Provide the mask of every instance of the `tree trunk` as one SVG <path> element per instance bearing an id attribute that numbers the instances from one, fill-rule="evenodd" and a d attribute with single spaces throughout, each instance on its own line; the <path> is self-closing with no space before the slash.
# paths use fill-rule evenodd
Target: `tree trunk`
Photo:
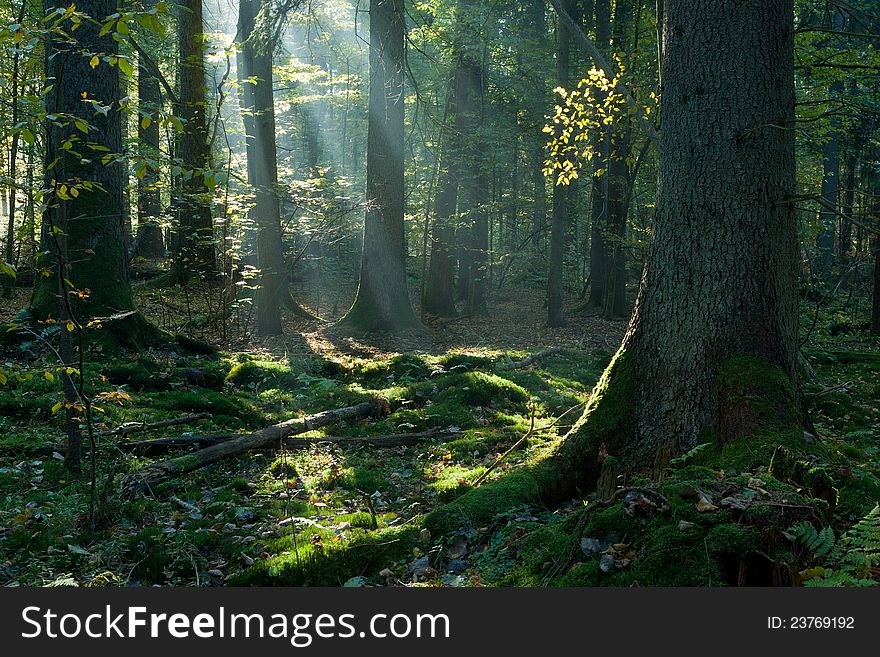
<path id="1" fill-rule="evenodd" d="M 600 125 L 594 131 L 592 143 L 594 170 L 591 181 L 591 198 L 590 289 L 589 306 L 600 309 L 604 308 L 608 271 L 608 255 L 605 237 L 608 221 L 608 184 L 609 178 L 607 169 L 609 146 L 609 134 L 605 127 Z M 594 7 L 595 13 L 596 47 L 606 56 L 610 50 L 611 30 L 611 0 L 595 0 Z M 596 97 L 597 104 L 603 102 L 607 94 L 597 90 Z"/>
<path id="2" fill-rule="evenodd" d="M 531 249 L 536 254 L 543 252 L 544 234 L 547 224 L 547 180 L 544 175 L 544 167 L 546 139 L 541 129 L 544 124 L 544 116 L 547 110 L 545 99 L 542 95 L 541 102 L 533 109 L 534 135 L 529 156 L 532 175 L 532 186 L 534 190 L 534 203 L 532 209 L 532 232 Z M 527 19 L 529 23 L 530 35 L 534 41 L 534 47 L 542 52 L 547 38 L 547 11 L 544 0 L 530 0 L 528 7 Z"/>
<path id="3" fill-rule="evenodd" d="M 412 310 L 406 278 L 406 263 L 407 251 L 404 224 L 405 201 L 404 196 L 404 39 L 405 29 L 403 0 L 370 0 L 370 71 L 366 199 L 368 204 L 365 213 L 363 247 L 359 285 L 354 304 L 340 323 L 345 326 L 366 331 L 391 331 L 418 327 L 420 323 Z"/>
<path id="4" fill-rule="evenodd" d="M 553 190 L 547 293 L 548 326 L 561 328 L 565 323 L 563 313 L 563 278 L 566 234 L 568 229 L 569 213 L 572 197 L 573 185 L 556 185 Z M 570 83 L 569 67 L 570 51 L 570 36 L 569 29 L 561 20 L 557 20 L 556 82 L 559 86 L 568 90 Z M 573 6 L 573 0 L 563 0 L 564 11 L 571 13 Z"/>
<path id="5" fill-rule="evenodd" d="M 821 186 L 821 196 L 826 203 L 833 207 L 837 207 L 840 184 L 840 132 L 841 122 L 839 116 L 832 116 L 830 120 L 830 130 L 822 147 L 823 165 L 823 174 Z M 819 233 L 817 239 L 817 248 L 814 266 L 817 274 L 824 278 L 830 276 L 834 262 L 835 232 L 838 216 L 832 211 L 824 207 L 819 213 Z M 838 30 L 843 28 L 843 14 L 835 8 L 832 18 L 827 23 L 827 28 Z M 844 92 L 843 80 L 836 80 L 829 86 L 829 96 L 833 99 L 839 98 Z"/>
<path id="6" fill-rule="evenodd" d="M 162 210 L 160 198 L 158 161 L 160 149 L 159 113 L 162 108 L 162 97 L 159 82 L 141 56 L 139 60 L 138 79 L 138 140 L 145 156 L 155 162 L 144 169 L 143 175 L 138 178 L 138 220 L 135 255 L 150 259 L 162 258 L 166 254 L 162 228 L 159 222 Z"/>
<path id="7" fill-rule="evenodd" d="M 50 165 L 45 172 L 46 187 L 52 190 L 43 217 L 41 236 L 43 256 L 39 265 L 55 271 L 59 257 L 65 262 L 64 276 L 76 290 L 89 293 L 81 301 L 71 298 L 76 320 L 83 324 L 89 317 L 106 316 L 134 309 L 129 282 L 123 220 L 123 164 L 115 159 L 122 150 L 120 111 L 96 112 L 91 104 L 83 102 L 83 96 L 104 106 L 116 106 L 120 97 L 120 72 L 102 60 L 93 68 L 86 53 L 104 53 L 113 57 L 119 50 L 111 34 L 99 36 L 100 25 L 84 19 L 74 33 L 76 44 L 50 35 L 46 48 L 46 74 L 51 86 L 45 97 L 47 114 L 56 117 L 70 116 L 75 120 L 47 120 L 46 163 Z M 60 317 L 58 279 L 53 275 L 36 277 L 31 304 L 32 316 L 37 320 Z M 85 0 L 77 4 L 77 9 L 99 22 L 118 11 L 117 0 Z M 68 5 L 48 0 L 47 9 L 64 8 Z M 100 150 L 91 151 L 85 141 L 93 142 Z M 62 23 L 64 30 L 71 27 L 67 18 Z M 111 155 L 105 164 L 102 160 L 103 152 Z M 74 145 L 68 150 L 62 147 L 69 141 Z M 75 152 L 92 153 L 88 158 Z"/>
<path id="8" fill-rule="evenodd" d="M 626 254 L 625 245 L 631 183 L 629 162 L 633 144 L 632 123 L 628 111 L 617 112 L 609 131 L 609 156 L 607 168 L 607 230 L 605 242 L 606 278 L 603 312 L 604 318 L 613 319 L 627 315 L 626 292 Z M 618 0 L 615 9 L 613 32 L 613 48 L 616 56 L 624 62 L 629 53 L 635 15 L 635 0 Z"/>
<path id="9" fill-rule="evenodd" d="M 211 205 L 211 193 L 206 180 L 211 164 L 211 154 L 207 130 L 207 97 L 204 55 L 204 32 L 202 0 L 183 0 L 178 12 L 178 40 L 180 44 L 180 58 L 179 75 L 180 85 L 178 114 L 184 125 L 179 144 L 179 157 L 183 164 L 184 172 L 177 212 L 178 220 L 177 252 L 173 270 L 175 279 L 180 282 L 187 281 L 192 275 L 213 276 L 216 272 Z"/>
<path id="10" fill-rule="evenodd" d="M 686 0 L 668 0 L 665 4 L 662 116 L 657 212 L 649 259 L 638 299 L 624 343 L 597 388 L 582 421 L 569 436 L 562 451 L 580 474 L 596 475 L 599 444 L 632 468 L 650 468 L 659 455 L 681 453 L 708 439 L 721 449 L 735 441 L 758 437 L 766 431 L 800 437 L 801 409 L 797 375 L 798 251 L 795 213 L 790 198 L 795 191 L 794 120 L 792 0 L 775 0 L 744 5 L 715 0 L 695 4 Z"/>
<path id="11" fill-rule="evenodd" d="M 876 336 L 880 335 L 880 238 L 874 237 L 871 242 L 874 258 L 873 289 L 872 307 L 871 334 Z"/>
<path id="12" fill-rule="evenodd" d="M 5 254 L 5 261 L 10 265 L 15 263 L 15 221 L 17 194 L 16 180 L 17 176 L 17 163 L 20 138 L 20 132 L 15 132 L 11 138 L 9 157 L 9 181 L 8 190 L 9 196 L 7 234 Z M 17 126 L 19 122 L 19 100 L 20 52 L 17 48 L 13 55 L 11 101 L 11 122 L 13 126 Z M 12 298 L 15 279 L 7 274 L 4 278 L 4 298 Z M 21 0 L 17 23 L 22 24 L 27 4 L 25 0 Z"/>
<path id="13" fill-rule="evenodd" d="M 239 7 L 238 34 L 242 44 L 237 60 L 241 104 L 246 136 L 248 183 L 255 191 L 255 202 L 249 214 L 257 230 L 257 266 L 261 274 L 256 296 L 257 332 L 260 336 L 282 334 L 281 315 L 281 296 L 285 286 L 280 204 L 277 192 L 277 173 L 272 65 L 273 45 L 268 32 L 255 24 L 261 0 L 240 0 Z"/>
<path id="14" fill-rule="evenodd" d="M 852 215 L 855 203 L 856 174 L 861 150 L 860 138 L 855 129 L 852 134 L 846 160 L 846 177 L 842 203 L 842 214 L 848 217 Z M 838 251 L 840 257 L 843 262 L 847 262 L 852 254 L 853 243 L 852 236 L 852 225 L 850 221 L 840 218 L 839 246 Z"/>
<path id="15" fill-rule="evenodd" d="M 461 171 L 461 161 L 462 141 L 465 128 L 464 116 L 459 107 L 462 97 L 466 92 L 464 74 L 459 56 L 456 61 L 450 80 L 450 86 L 447 100 L 446 125 L 443 138 L 438 188 L 435 204 L 435 215 L 431 232 L 431 252 L 428 278 L 423 305 L 425 312 L 442 317 L 453 317 L 457 314 L 454 295 L 454 276 L 456 259 L 454 254 L 455 242 L 455 222 Z"/>

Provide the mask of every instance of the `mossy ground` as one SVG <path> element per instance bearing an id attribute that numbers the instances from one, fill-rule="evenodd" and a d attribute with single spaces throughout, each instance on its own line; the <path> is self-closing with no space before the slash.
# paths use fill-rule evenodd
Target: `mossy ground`
<path id="1" fill-rule="evenodd" d="M 123 477 L 150 459 L 115 450 L 113 437 L 100 438 L 100 486 L 109 484 L 95 531 L 88 529 L 85 488 L 45 446 L 63 446 L 61 416 L 50 411 L 60 396 L 60 381 L 38 376 L 8 382 L 0 392 L 0 582 L 27 585 L 64 581 L 95 585 L 337 585 L 350 581 L 375 584 L 578 586 L 681 585 L 736 585 L 753 554 L 766 554 L 773 563 L 802 568 L 811 558 L 780 534 L 805 512 L 817 524 L 830 522 L 838 534 L 872 508 L 880 496 L 877 427 L 880 423 L 879 346 L 859 336 L 844 350 L 815 335 L 806 353 L 819 381 L 806 386 L 818 435 L 811 441 L 770 422 L 760 441 L 731 442 L 723 451 L 697 453 L 659 484 L 671 508 L 650 518 L 628 517 L 622 503 L 592 514 L 583 536 L 600 540 L 614 534 L 615 568 L 606 574 L 600 567 L 601 554 L 570 556 L 577 520 L 584 507 L 579 500 L 548 508 L 541 504 L 537 485 L 542 461 L 577 420 L 611 356 L 609 352 L 570 349 L 526 369 L 510 369 L 508 359 L 526 356 L 526 351 L 477 350 L 373 356 L 235 353 L 171 348 L 148 350 L 132 357 L 90 352 L 85 370 L 88 388 L 94 393 L 124 390 L 130 397 L 102 402 L 96 429 L 109 429 L 130 421 L 153 422 L 199 412 L 212 413 L 210 420 L 136 438 L 251 430 L 295 415 L 344 406 L 380 395 L 390 403 L 387 417 L 327 428 L 333 435 L 362 436 L 444 429 L 461 432 L 459 438 L 391 449 L 318 445 L 282 453 L 258 452 L 199 470 L 144 497 L 130 499 L 116 495 Z M 718 506 L 726 494 L 777 503 L 700 513 L 682 489 L 703 490 Z M 552 429 L 535 434 L 474 489 L 475 480 L 534 424 L 540 428 L 571 408 L 578 408 Z M 801 482 L 768 470 L 772 454 L 782 444 L 804 462 Z M 590 431 L 614 431 L 628 420 L 625 403 L 589 426 Z M 726 379 L 747 383 L 754 377 L 739 366 Z M 828 499 L 813 499 L 830 485 L 835 497 L 832 516 Z M 764 408 L 765 418 L 782 417 L 779 406 Z M 847 386 L 826 394 L 825 388 L 845 382 Z M 591 398 L 594 403 L 605 394 L 601 386 Z M 730 388 L 748 397 L 747 385 Z"/>

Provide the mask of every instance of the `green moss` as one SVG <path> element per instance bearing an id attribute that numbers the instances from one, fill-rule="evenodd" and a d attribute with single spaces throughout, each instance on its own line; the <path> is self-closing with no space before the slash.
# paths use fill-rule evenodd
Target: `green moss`
<path id="1" fill-rule="evenodd" d="M 115 385 L 125 385 L 134 391 L 164 391 L 169 389 L 170 385 L 169 377 L 160 377 L 161 368 L 159 364 L 150 358 L 138 358 L 137 360 L 125 362 L 114 362 L 103 364 L 97 364 L 93 366 L 107 378 L 109 382 Z"/>
<path id="2" fill-rule="evenodd" d="M 603 537 L 614 533 L 621 540 L 630 535 L 640 527 L 640 521 L 626 514 L 622 502 L 608 508 L 592 513 L 584 531 L 584 536 L 593 537 Z"/>
<path id="3" fill-rule="evenodd" d="M 300 373 L 294 373 L 287 362 L 269 361 L 247 361 L 233 366 L 225 378 L 225 382 L 240 387 L 279 388 L 295 389 L 301 385 L 298 379 Z"/>
<path id="4" fill-rule="evenodd" d="M 470 491 L 446 505 L 437 508 L 425 517 L 425 526 L 435 535 L 447 535 L 462 527 L 479 527 L 487 525 L 500 513 L 524 504 L 533 504 L 540 501 L 541 481 L 544 475 L 543 471 L 547 466 L 544 462 L 514 471 L 491 483 Z"/>
<path id="5" fill-rule="evenodd" d="M 857 520 L 865 516 L 876 504 L 880 504 L 880 484 L 877 479 L 866 476 L 841 478 L 836 482 L 839 487 L 839 496 L 837 512 L 840 517 L 852 521 Z"/>
<path id="6" fill-rule="evenodd" d="M 197 339 L 178 333 L 173 336 L 174 339 L 178 346 L 193 354 L 200 355 L 212 355 L 218 353 L 218 348 L 202 340 Z"/>
<path id="7" fill-rule="evenodd" d="M 153 393 L 148 395 L 149 403 L 155 408 L 196 413 L 201 412 L 208 412 L 215 415 L 215 419 L 230 418 L 237 418 L 243 421 L 248 425 L 258 425 L 263 423 L 263 415 L 257 407 L 245 396 L 209 391 L 192 392 L 188 391 L 174 391 L 176 392 Z"/>
<path id="8" fill-rule="evenodd" d="M 464 405 L 477 406 L 484 406 L 504 400 L 517 403 L 524 403 L 530 399 L 529 393 L 522 387 L 508 380 L 496 375 L 475 371 L 445 377 L 437 382 L 437 386 L 440 390 L 437 401 L 456 401 Z"/>
<path id="9" fill-rule="evenodd" d="M 421 357 L 415 354 L 402 354 L 386 360 L 378 359 L 371 359 L 353 368 L 351 374 L 356 380 L 365 384 L 374 384 L 387 385 L 388 380 L 399 381 L 414 381 L 426 379 L 431 375 L 432 370 Z"/>
<path id="10" fill-rule="evenodd" d="M 301 532 L 296 543 L 298 547 L 285 554 L 261 561 L 246 571 L 231 578 L 229 584 L 233 586 L 339 586 L 355 574 L 371 575 L 392 562 L 412 557 L 412 552 L 418 543 L 418 529 L 414 527 L 392 527 L 362 535 L 346 543 L 321 543 L 310 541 L 307 532 Z"/>
<path id="11" fill-rule="evenodd" d="M 447 353 L 439 358 L 437 362 L 442 369 L 448 372 L 462 372 L 476 370 L 490 371 L 494 369 L 495 363 L 494 359 L 482 356 L 471 355 L 459 353 Z"/>

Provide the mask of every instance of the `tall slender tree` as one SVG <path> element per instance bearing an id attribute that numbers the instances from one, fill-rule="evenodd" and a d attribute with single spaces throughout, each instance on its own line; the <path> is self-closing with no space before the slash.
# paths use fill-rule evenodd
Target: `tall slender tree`
<path id="1" fill-rule="evenodd" d="M 211 153 L 208 131 L 204 43 L 205 39 L 202 0 L 182 0 L 178 14 L 178 38 L 180 46 L 179 63 L 179 101 L 177 113 L 184 126 L 179 142 L 179 156 L 183 169 L 180 196 L 177 201 L 177 224 L 176 255 L 173 269 L 174 277 L 179 283 L 194 275 L 213 275 L 216 270 L 210 190 L 207 183 L 211 165 Z"/>
<path id="2" fill-rule="evenodd" d="M 134 254 L 146 258 L 159 258 L 165 255 L 164 235 L 159 220 L 162 211 L 159 184 L 159 170 L 157 166 L 147 166 L 137 182 L 137 203 L 138 219 L 137 234 L 134 245 Z M 159 81 L 142 54 L 139 58 L 137 90 L 138 94 L 138 140 L 147 157 L 155 162 L 159 159 L 160 147 L 159 113 L 162 107 L 162 96 Z"/>
<path id="3" fill-rule="evenodd" d="M 286 290 L 282 242 L 280 203 L 277 191 L 277 174 L 272 59 L 274 45 L 268 30 L 267 6 L 258 0 L 239 0 L 238 34 L 241 45 L 237 60 L 237 70 L 240 86 L 240 101 L 246 133 L 247 167 L 248 183 L 253 188 L 255 196 L 250 215 L 257 230 L 257 264 L 260 274 L 256 300 L 257 312 L 257 332 L 261 335 L 279 335 L 282 331 L 280 308 L 283 294 Z M 265 9 L 260 12 L 261 3 Z"/>
<path id="4" fill-rule="evenodd" d="M 627 313 L 626 294 L 626 253 L 625 244 L 631 185 L 630 174 L 630 160 L 633 140 L 631 115 L 625 109 L 618 112 L 609 130 L 608 140 L 609 154 L 607 165 L 607 226 L 604 238 L 606 283 L 604 287 L 603 314 L 608 319 L 622 317 Z M 615 57 L 625 61 L 630 52 L 635 16 L 635 0 L 618 0 L 615 6 L 612 34 L 612 46 Z"/>
<path id="5" fill-rule="evenodd" d="M 553 191 L 552 218 L 551 224 L 547 294 L 548 325 L 552 327 L 564 326 L 563 305 L 563 278 L 566 236 L 569 226 L 569 212 L 572 202 L 574 185 L 555 185 Z M 557 21 L 556 83 L 561 87 L 567 89 L 570 84 L 570 36 L 568 28 L 561 19 Z M 571 15 L 574 5 L 574 0 L 563 0 L 563 9 Z"/>
<path id="6" fill-rule="evenodd" d="M 593 132 L 592 142 L 593 160 L 593 169 L 591 181 L 590 287 L 589 306 L 600 309 L 604 308 L 608 271 L 608 256 L 605 236 L 608 222 L 608 191 L 609 177 L 607 172 L 610 135 L 606 126 L 600 125 Z M 610 0 L 594 0 L 596 46 L 603 55 L 608 55 L 610 50 L 612 13 Z M 607 94 L 599 89 L 596 94 L 596 104 L 603 104 Z"/>
<path id="7" fill-rule="evenodd" d="M 405 205 L 404 182 L 404 118 L 405 16 L 403 0 L 370 0 L 370 66 L 366 198 L 362 257 L 358 290 L 353 305 L 340 324 L 354 329 L 368 331 L 393 331 L 419 327 L 420 323 L 413 312 L 408 290 L 406 274 L 407 249 L 404 222 Z"/>

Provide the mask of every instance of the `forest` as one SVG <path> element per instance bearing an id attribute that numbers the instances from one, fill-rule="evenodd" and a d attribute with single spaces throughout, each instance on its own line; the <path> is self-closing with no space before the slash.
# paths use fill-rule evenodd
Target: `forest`
<path id="1" fill-rule="evenodd" d="M 870 587 L 880 577 L 880 0 L 0 0 L 0 585 L 14 586 L 677 587 Z"/>

